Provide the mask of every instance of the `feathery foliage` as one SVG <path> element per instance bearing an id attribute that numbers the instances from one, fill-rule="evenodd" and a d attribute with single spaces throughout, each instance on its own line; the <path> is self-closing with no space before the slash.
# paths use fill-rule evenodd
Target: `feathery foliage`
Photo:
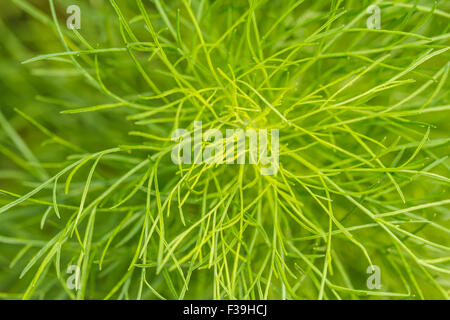
<path id="1" fill-rule="evenodd" d="M 2 4 L 0 27 L 0 107 L 0 298 L 54 299 L 447 299 L 450 291 L 449 168 L 449 50 L 450 2 L 433 1 L 199 0 L 94 0 L 81 2 L 82 30 L 68 30 L 66 9 L 73 1 L 57 0 L 41 1 L 13 0 Z M 202 120 L 204 128 L 280 129 L 280 167 L 276 176 L 261 176 L 259 165 L 172 164 L 170 154 L 175 142 L 169 139 L 176 128 L 193 129 L 193 121 Z M 373 3 L 381 8 L 381 30 L 366 28 L 366 8 Z M 367 289 L 367 267 L 375 264 L 381 268 L 381 289 Z M 81 289 L 69 290 L 67 283 L 69 265 L 80 268 Z"/>

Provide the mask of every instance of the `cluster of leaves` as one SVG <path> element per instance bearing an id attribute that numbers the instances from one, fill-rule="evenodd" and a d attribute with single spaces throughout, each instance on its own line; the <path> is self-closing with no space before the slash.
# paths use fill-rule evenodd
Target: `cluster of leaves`
<path id="1" fill-rule="evenodd" d="M 222 0 L 132 1 L 94 0 L 81 4 L 81 30 L 67 30 L 65 9 L 72 2 L 59 0 L 39 1 L 13 0 L 3 8 L 0 23 L 1 50 L 0 177 L 0 298 L 94 299 L 273 299 L 448 298 L 450 283 L 450 255 L 448 177 L 449 125 L 445 118 L 449 109 L 449 3 L 430 1 L 412 1 Z M 170 154 L 174 144 L 170 137 L 176 128 L 192 129 L 194 121 L 201 120 L 204 128 L 280 129 L 280 164 L 277 176 L 260 175 L 260 165 L 172 164 Z M 381 8 L 381 30 L 366 28 L 367 6 L 374 4 Z M 368 265 L 381 267 L 381 289 L 366 287 Z M 80 271 L 80 290 L 71 290 L 67 284 L 67 266 L 76 265 Z"/>

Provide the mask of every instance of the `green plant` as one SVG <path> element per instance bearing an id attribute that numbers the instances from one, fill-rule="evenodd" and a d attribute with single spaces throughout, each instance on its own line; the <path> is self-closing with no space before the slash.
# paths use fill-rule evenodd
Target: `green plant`
<path id="1" fill-rule="evenodd" d="M 1 48 L 0 179 L 0 298 L 93 299 L 349 299 L 368 298 L 421 299 L 449 298 L 449 245 L 448 200 L 449 102 L 449 4 L 444 2 L 292 1 L 179 0 L 93 1 L 83 3 L 81 30 L 67 30 L 65 9 L 71 1 L 36 1 L 14 0 L 5 5 L 0 22 Z M 259 165 L 172 164 L 170 153 L 174 144 L 170 136 L 177 127 L 192 130 L 194 120 L 202 120 L 204 128 L 280 129 L 280 166 L 276 176 L 261 176 Z M 381 8 L 381 30 L 366 28 L 366 8 L 373 3 Z M 66 268 L 72 265 L 79 267 L 82 285 L 78 291 L 68 289 Z M 382 288 L 366 288 L 367 266 L 380 266 Z"/>

